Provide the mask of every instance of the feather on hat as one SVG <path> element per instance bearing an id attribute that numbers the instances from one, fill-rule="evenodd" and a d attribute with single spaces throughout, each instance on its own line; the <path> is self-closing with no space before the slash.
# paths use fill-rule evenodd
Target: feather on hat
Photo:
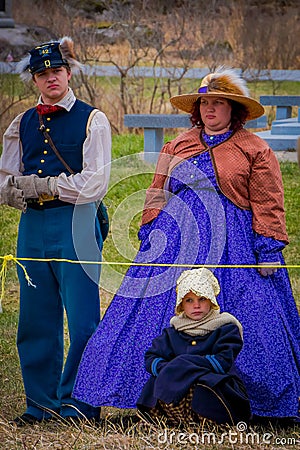
<path id="1" fill-rule="evenodd" d="M 35 73 L 41 72 L 47 69 L 64 66 L 70 68 L 73 73 L 79 72 L 84 67 L 76 58 L 74 50 L 74 42 L 70 37 L 66 36 L 58 41 L 51 41 L 35 47 L 17 64 L 17 71 L 23 81 L 29 81 Z"/>
<path id="2" fill-rule="evenodd" d="M 170 101 L 173 106 L 188 113 L 193 113 L 194 105 L 198 98 L 212 96 L 226 98 L 237 102 L 245 106 L 248 112 L 246 120 L 251 120 L 259 117 L 264 114 L 264 107 L 257 101 L 250 97 L 249 91 L 244 80 L 232 69 L 221 66 L 213 73 L 211 73 L 204 77 L 197 93 L 174 96 L 170 98 Z"/>

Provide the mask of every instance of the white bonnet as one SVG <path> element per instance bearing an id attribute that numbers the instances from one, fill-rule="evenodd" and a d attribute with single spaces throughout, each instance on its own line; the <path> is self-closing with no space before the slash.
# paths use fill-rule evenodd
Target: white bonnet
<path id="1" fill-rule="evenodd" d="M 210 300 L 214 309 L 219 309 L 219 306 L 216 297 L 219 294 L 220 290 L 219 282 L 218 281 L 211 271 L 205 268 L 199 268 L 197 269 L 193 269 L 182 272 L 177 281 L 176 291 L 177 295 L 176 308 L 176 312 L 179 313 L 179 307 L 181 304 L 182 300 L 188 292 L 193 292 L 195 295 L 202 296 Z"/>

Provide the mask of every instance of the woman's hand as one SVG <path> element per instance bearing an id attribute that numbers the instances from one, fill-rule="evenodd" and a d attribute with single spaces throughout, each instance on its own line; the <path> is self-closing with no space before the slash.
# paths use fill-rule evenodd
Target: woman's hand
<path id="1" fill-rule="evenodd" d="M 260 268 L 258 269 L 259 273 L 264 277 L 272 275 L 277 272 L 277 268 L 273 267 L 267 267 L 269 266 L 280 265 L 280 262 L 271 262 L 273 263 L 267 262 L 262 262 L 258 264 L 260 265 L 264 265 L 266 267 Z"/>

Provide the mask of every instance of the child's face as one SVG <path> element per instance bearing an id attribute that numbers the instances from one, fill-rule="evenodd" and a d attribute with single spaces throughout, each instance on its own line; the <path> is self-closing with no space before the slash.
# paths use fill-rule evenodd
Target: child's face
<path id="1" fill-rule="evenodd" d="M 211 304 L 210 300 L 202 296 L 198 296 L 192 292 L 188 292 L 190 293 L 186 294 L 182 301 L 182 308 L 187 317 L 193 320 L 199 320 L 203 318 L 209 312 L 211 308 Z"/>

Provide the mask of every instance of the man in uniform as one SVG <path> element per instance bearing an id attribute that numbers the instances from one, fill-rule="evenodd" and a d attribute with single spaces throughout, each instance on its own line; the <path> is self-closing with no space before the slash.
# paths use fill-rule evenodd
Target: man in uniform
<path id="1" fill-rule="evenodd" d="M 104 113 L 77 99 L 69 85 L 73 71 L 82 67 L 75 58 L 72 39 L 66 37 L 56 42 L 49 42 L 33 48 L 18 65 L 22 80 L 32 80 L 40 94 L 37 106 L 17 115 L 4 134 L 2 157 L 0 161 L 0 202 L 22 210 L 19 227 L 17 250 L 17 257 L 32 258 L 25 263 L 27 272 L 36 287 L 28 286 L 23 271 L 18 269 L 20 288 L 20 310 L 17 343 L 26 396 L 27 410 L 13 421 L 20 426 L 60 417 L 72 422 L 85 419 L 99 420 L 99 410 L 72 398 L 72 390 L 81 356 L 87 342 L 100 321 L 99 279 L 100 275 L 100 264 L 73 263 L 68 261 L 100 261 L 103 242 L 96 214 L 96 202 L 102 199 L 107 190 L 110 172 L 111 148 L 111 132 L 109 123 Z M 64 312 L 66 313 L 70 343 L 68 351 L 64 353 Z"/>

